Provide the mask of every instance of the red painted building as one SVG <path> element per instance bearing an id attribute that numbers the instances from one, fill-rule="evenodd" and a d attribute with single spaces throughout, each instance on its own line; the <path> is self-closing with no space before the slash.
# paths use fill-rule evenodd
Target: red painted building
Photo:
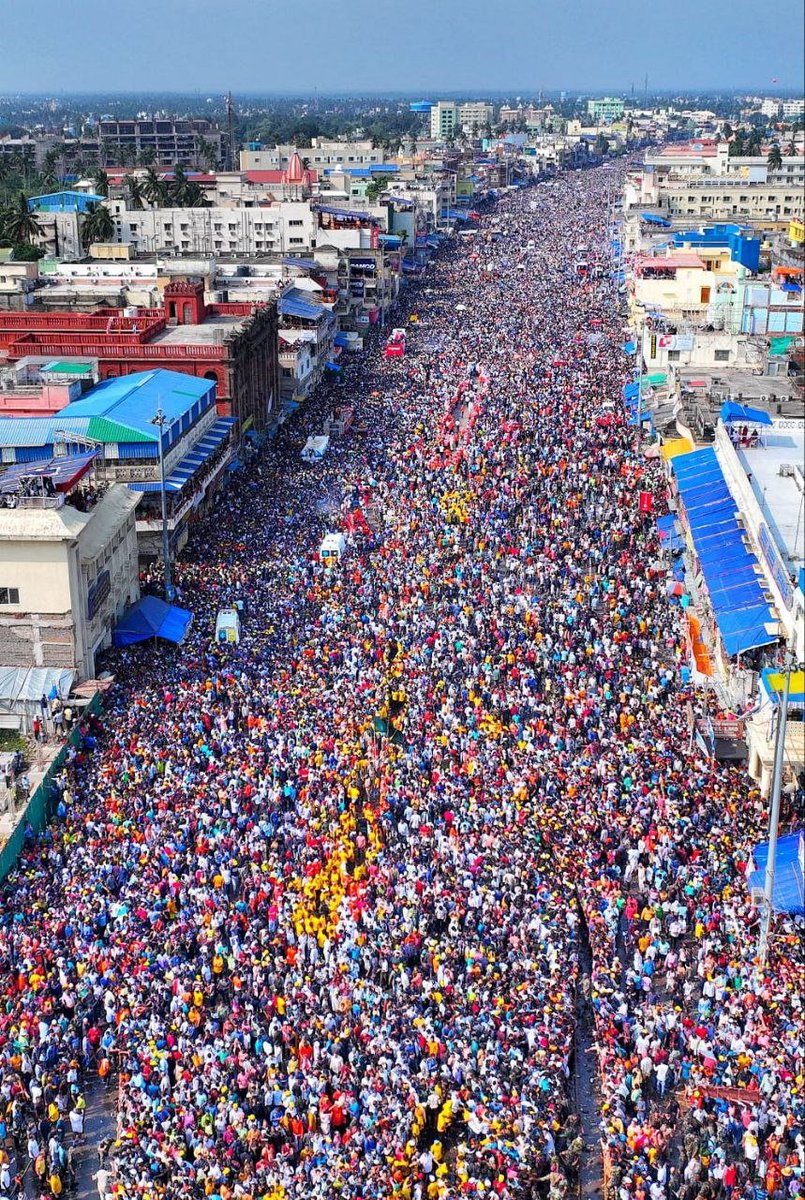
<path id="1" fill-rule="evenodd" d="M 163 308 L 139 310 L 136 315 L 126 315 L 122 309 L 105 308 L 91 314 L 68 312 L 0 312 L 0 365 L 30 356 L 98 358 L 101 380 L 159 367 L 216 381 L 219 412 L 238 418 L 242 429 L 264 430 L 270 412 L 279 405 L 278 329 L 276 304 L 205 304 L 203 283 L 196 278 L 174 280 L 165 287 Z"/>

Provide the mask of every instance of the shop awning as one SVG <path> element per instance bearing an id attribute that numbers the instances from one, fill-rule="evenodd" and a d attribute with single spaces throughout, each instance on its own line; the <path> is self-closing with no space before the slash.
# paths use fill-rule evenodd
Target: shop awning
<path id="1" fill-rule="evenodd" d="M 775 911 L 798 916 L 805 914 L 805 889 L 803 885 L 803 869 L 805 862 L 805 845 L 803 832 L 801 830 L 778 839 L 777 846 L 774 883 L 772 895 L 772 905 Z M 753 889 L 763 890 L 765 886 L 765 873 L 769 855 L 769 842 L 755 846 L 753 856 L 757 870 L 746 873 L 748 886 Z"/>
<path id="2" fill-rule="evenodd" d="M 6 710 L 22 703 L 39 703 L 42 696 L 65 699 L 69 696 L 75 677 L 75 671 L 57 668 L 21 667 L 0 668 L 0 706 Z"/>
<path id="3" fill-rule="evenodd" d="M 339 332 L 335 334 L 333 341 L 335 345 L 346 348 L 350 345 L 350 340 L 346 332 Z"/>
<path id="4" fill-rule="evenodd" d="M 771 415 L 765 411 L 747 406 L 731 401 L 726 401 L 722 406 L 720 412 L 721 419 L 724 423 L 743 422 L 771 426 L 773 422 Z"/>
<path id="5" fill-rule="evenodd" d="M 785 692 L 785 673 L 768 668 L 762 671 L 761 678 L 764 689 L 773 703 L 780 704 Z M 805 671 L 799 670 L 791 673 L 789 692 L 789 705 L 801 707 L 805 704 Z"/>
<path id="6" fill-rule="evenodd" d="M 340 372 L 341 368 L 340 364 L 331 360 L 326 360 L 325 365 L 326 369 L 336 372 Z"/>
<path id="7" fill-rule="evenodd" d="M 144 597 L 128 611 L 117 625 L 114 631 L 113 639 L 116 646 L 123 647 L 157 637 L 179 644 L 184 639 L 192 621 L 192 612 L 171 604 L 151 595 Z"/>

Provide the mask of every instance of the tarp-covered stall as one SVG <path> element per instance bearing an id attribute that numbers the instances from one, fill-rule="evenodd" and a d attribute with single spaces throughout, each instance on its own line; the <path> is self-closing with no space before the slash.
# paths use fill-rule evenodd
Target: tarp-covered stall
<path id="1" fill-rule="evenodd" d="M 145 596 L 126 613 L 114 630 L 114 644 L 119 647 L 124 647 L 157 637 L 176 643 L 182 642 L 188 631 L 192 620 L 192 612 L 170 604 L 154 596 Z"/>

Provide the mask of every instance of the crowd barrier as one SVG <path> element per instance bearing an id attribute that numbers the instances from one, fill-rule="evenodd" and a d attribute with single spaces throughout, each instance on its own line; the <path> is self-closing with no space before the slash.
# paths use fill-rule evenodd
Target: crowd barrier
<path id="1" fill-rule="evenodd" d="M 80 743 L 82 735 L 79 721 L 51 763 L 37 788 L 32 793 L 19 817 L 16 827 L 0 851 L 0 882 L 6 877 L 16 864 L 24 843 L 26 829 L 29 824 L 36 833 L 41 831 L 52 817 L 56 806 L 54 779 L 62 769 L 69 745 L 76 746 Z M 101 703 L 101 693 L 97 691 L 82 712 L 82 721 L 88 714 L 98 713 Z"/>

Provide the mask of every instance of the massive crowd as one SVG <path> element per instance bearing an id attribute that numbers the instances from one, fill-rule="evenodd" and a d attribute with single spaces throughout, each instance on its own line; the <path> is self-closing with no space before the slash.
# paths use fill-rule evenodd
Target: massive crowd
<path id="1" fill-rule="evenodd" d="M 405 358 L 385 361 L 371 348 L 297 414 L 197 530 L 177 574 L 181 600 L 196 616 L 184 647 L 117 656 L 118 685 L 63 772 L 57 822 L 27 846 L 4 890 L 0 950 L 4 1003 L 0 1021 L 0 1197 L 14 1196 L 13 1172 L 29 1161 L 44 1194 L 59 1194 L 82 1126 L 89 1073 L 120 1084 L 118 1135 L 98 1184 L 102 1194 L 132 1200 L 345 1200 L 561 1197 L 572 1194 L 579 1155 L 595 1157 L 599 1131 L 581 1128 L 572 1108 L 577 1053 L 595 1055 L 610 1194 L 618 1200 L 790 1199 L 803 1191 L 801 1022 L 795 965 L 778 938 L 765 972 L 753 961 L 756 918 L 741 874 L 764 814 L 748 778 L 689 747 L 683 640 L 651 517 L 639 511 L 638 490 L 665 496 L 659 465 L 645 458 L 621 409 L 623 320 L 608 272 L 611 173 L 599 170 L 506 197 L 461 245 L 445 248 L 400 303 L 398 325 L 414 315 Z M 335 402 L 349 399 L 366 429 L 335 440 L 322 464 L 302 464 L 298 451 Z M 214 643 L 215 611 L 236 599 L 244 604 L 240 645 Z M 326 572 L 315 554 L 323 533 L 354 526 L 343 564 Z M 575 1038 L 583 1005 L 596 1033 L 590 1047 Z M 577 273 L 572 247 L 585 244 L 589 271 Z"/>

